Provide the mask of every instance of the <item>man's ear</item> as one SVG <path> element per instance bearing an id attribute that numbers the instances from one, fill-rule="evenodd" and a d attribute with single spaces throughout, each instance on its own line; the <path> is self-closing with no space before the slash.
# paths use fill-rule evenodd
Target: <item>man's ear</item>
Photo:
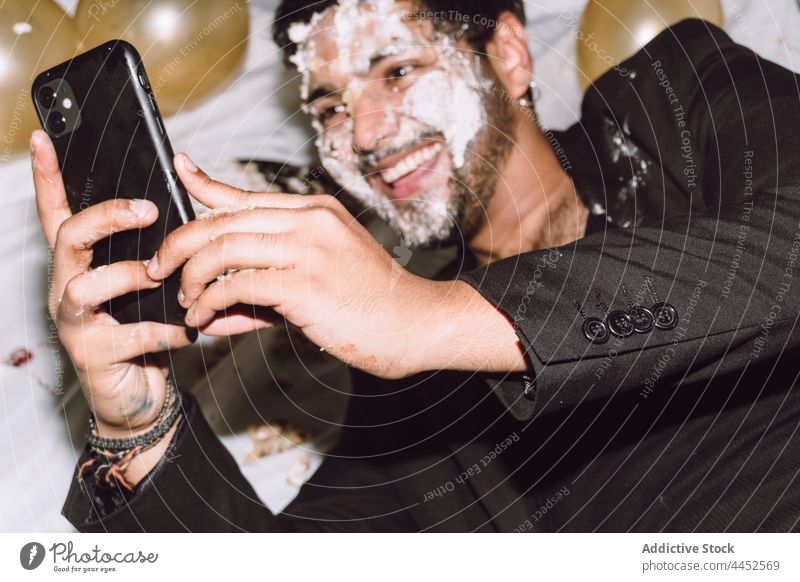
<path id="1" fill-rule="evenodd" d="M 507 11 L 500 14 L 497 21 L 496 28 L 492 37 L 486 44 L 486 53 L 490 64 L 506 91 L 515 99 L 520 99 L 528 90 L 532 78 L 533 64 L 527 41 L 527 34 L 524 26 L 513 13 Z"/>

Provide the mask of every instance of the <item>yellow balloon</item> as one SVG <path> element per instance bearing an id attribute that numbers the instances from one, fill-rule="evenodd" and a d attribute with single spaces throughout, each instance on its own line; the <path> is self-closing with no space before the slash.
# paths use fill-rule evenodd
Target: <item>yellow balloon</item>
<path id="1" fill-rule="evenodd" d="M 31 98 L 31 85 L 37 74 L 75 55 L 79 40 L 78 35 L 73 23 L 58 5 L 50 0 L 41 0 L 37 2 L 26 0 L 10 1 L 0 2 L 0 134 L 0 163 L 6 161 L 15 154 L 28 151 L 30 133 L 35 128 L 40 127 Z"/>
<path id="2" fill-rule="evenodd" d="M 135 46 L 142 56 L 161 112 L 167 114 L 192 106 L 223 85 L 236 71 L 244 57 L 249 29 L 247 0 L 80 0 L 74 17 L 80 31 L 84 35 L 83 46 L 87 50 L 108 40 L 119 38 L 126 40 Z"/>
<path id="3" fill-rule="evenodd" d="M 686 18 L 702 18 L 722 27 L 724 20 L 720 0 L 590 0 L 584 12 L 577 38 L 577 62 L 581 75 L 580 83 L 584 89 L 608 70 L 635 53 L 666 28 Z"/>

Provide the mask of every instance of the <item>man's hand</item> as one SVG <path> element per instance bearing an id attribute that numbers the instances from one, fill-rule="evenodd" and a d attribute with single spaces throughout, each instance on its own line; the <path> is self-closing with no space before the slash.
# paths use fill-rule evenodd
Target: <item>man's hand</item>
<path id="1" fill-rule="evenodd" d="M 73 363 L 90 406 L 95 415 L 98 432 L 104 437 L 119 438 L 146 431 L 155 420 L 165 398 L 166 367 L 158 363 L 155 357 L 143 358 L 145 354 L 181 347 L 190 343 L 186 328 L 149 322 L 121 325 L 100 307 L 110 299 L 132 291 L 157 288 L 161 283 L 147 276 L 145 264 L 137 261 L 125 261 L 94 269 L 90 268 L 93 244 L 113 233 L 145 227 L 156 221 L 158 213 L 156 206 L 147 201 L 111 200 L 92 206 L 74 215 L 70 211 L 56 154 L 48 135 L 38 129 L 31 137 L 33 172 L 39 218 L 53 257 L 53 270 L 48 303 L 50 314 L 58 329 L 60 339 Z M 137 469 L 143 469 L 142 459 L 133 464 L 126 474 L 130 482 L 137 482 Z"/>
<path id="2" fill-rule="evenodd" d="M 456 281 L 436 282 L 413 275 L 394 260 L 334 197 L 245 192 L 211 180 L 184 155 L 177 155 L 175 165 L 183 184 L 196 199 L 213 209 L 211 214 L 184 226 L 170 234 L 148 266 L 148 275 L 160 281 L 184 264 L 179 302 L 189 309 L 185 322 L 210 335 L 231 335 L 269 326 L 271 321 L 262 308 L 270 308 L 298 328 L 319 347 L 352 366 L 386 378 L 396 378 L 431 369 L 505 370 L 524 369 L 524 362 L 511 324 L 466 283 Z"/>

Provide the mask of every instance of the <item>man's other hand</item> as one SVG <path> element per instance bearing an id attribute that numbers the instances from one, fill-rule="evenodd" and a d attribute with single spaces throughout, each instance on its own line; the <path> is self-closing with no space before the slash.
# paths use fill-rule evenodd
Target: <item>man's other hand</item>
<path id="1" fill-rule="evenodd" d="M 380 246 L 335 197 L 245 192 L 211 179 L 181 153 L 175 159 L 175 168 L 190 194 L 213 211 L 171 233 L 148 265 L 148 275 L 160 281 L 183 265 L 180 302 L 188 311 L 186 323 L 210 335 L 231 335 L 270 326 L 272 311 L 300 329 L 316 345 L 348 364 L 384 378 L 398 378 L 427 370 L 450 369 L 505 371 L 524 369 L 524 360 L 511 324 L 470 286 L 460 281 L 431 281 L 412 274 Z"/>

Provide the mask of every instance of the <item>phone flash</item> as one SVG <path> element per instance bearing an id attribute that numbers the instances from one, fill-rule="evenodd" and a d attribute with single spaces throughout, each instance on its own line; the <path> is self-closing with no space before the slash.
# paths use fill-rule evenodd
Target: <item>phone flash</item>
<path id="1" fill-rule="evenodd" d="M 63 107 L 68 110 L 69 108 L 70 110 L 72 106 L 72 102 L 70 98 L 64 98 L 62 102 Z"/>

